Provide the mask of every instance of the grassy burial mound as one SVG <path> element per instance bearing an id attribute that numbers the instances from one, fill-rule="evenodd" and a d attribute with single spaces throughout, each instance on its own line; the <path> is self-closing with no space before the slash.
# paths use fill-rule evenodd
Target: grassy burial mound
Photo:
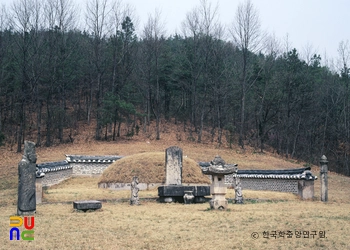
<path id="1" fill-rule="evenodd" d="M 146 152 L 125 157 L 111 164 L 103 173 L 100 178 L 98 183 L 130 183 L 133 177 L 134 176 L 138 176 L 140 183 L 165 183 L 165 152 Z M 194 160 L 187 158 L 183 158 L 182 181 L 184 183 L 207 184 L 211 183 L 209 179 L 206 175 L 202 174 L 200 166 Z"/>

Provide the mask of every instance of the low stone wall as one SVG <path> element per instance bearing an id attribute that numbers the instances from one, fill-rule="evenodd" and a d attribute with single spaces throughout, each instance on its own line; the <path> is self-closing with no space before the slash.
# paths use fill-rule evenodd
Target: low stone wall
<path id="1" fill-rule="evenodd" d="M 242 189 L 255 190 L 270 191 L 287 192 L 295 194 L 299 196 L 303 199 L 312 199 L 314 196 L 314 180 L 300 180 L 278 179 L 253 179 L 255 178 L 250 179 L 246 178 L 247 179 L 241 179 L 241 185 Z M 228 186 L 233 188 L 236 186 L 230 183 Z"/>
<path id="2" fill-rule="evenodd" d="M 122 157 L 120 156 L 92 156 L 70 155 L 66 155 L 66 160 L 58 162 L 51 162 L 38 164 L 37 167 L 40 173 L 44 173 L 45 174 L 41 181 L 43 187 L 51 186 L 59 183 L 73 176 L 97 176 L 101 175 L 106 168 L 111 164 Z"/>
<path id="3" fill-rule="evenodd" d="M 80 175 L 88 176 L 92 176 L 101 175 L 106 168 L 111 164 L 122 157 L 123 156 L 117 156 L 113 155 L 109 156 L 92 156 L 72 155 L 66 155 L 66 160 L 70 165 L 73 169 L 73 176 L 82 176 Z"/>
<path id="4" fill-rule="evenodd" d="M 97 187 L 102 188 L 114 190 L 130 190 L 131 188 L 131 183 L 101 183 L 97 185 L 99 186 Z M 140 189 L 138 190 L 148 190 L 156 188 L 161 185 L 163 184 L 161 183 L 140 183 L 136 186 Z"/>
<path id="5" fill-rule="evenodd" d="M 275 191 L 284 192 L 288 192 L 296 194 L 298 194 L 298 186 L 299 180 L 277 179 L 250 179 L 246 178 L 246 179 L 241 178 L 241 183 L 242 189 L 256 190 Z"/>
<path id="6" fill-rule="evenodd" d="M 304 169 L 288 170 L 281 170 L 273 171 L 269 172 L 269 170 L 242 170 L 240 174 L 239 170 L 237 176 L 240 180 L 242 189 L 256 190 L 273 191 L 285 192 L 292 193 L 298 195 L 303 199 L 312 199 L 314 196 L 314 182 L 317 178 L 317 176 L 313 176 L 308 167 Z M 234 175 L 225 175 L 225 183 L 230 187 L 234 188 L 235 186 Z"/>
<path id="7" fill-rule="evenodd" d="M 58 184 L 63 181 L 70 178 L 72 176 L 73 170 L 72 168 L 66 168 L 68 169 L 64 169 L 56 171 L 49 172 L 45 173 L 45 177 L 42 178 L 42 186 L 44 187 L 51 186 L 57 184 Z"/>
<path id="8" fill-rule="evenodd" d="M 75 176 L 82 176 L 80 175 L 86 176 L 90 176 L 101 175 L 103 172 L 111 163 L 70 163 L 70 167 L 71 165 L 73 169 L 72 175 Z"/>
<path id="9" fill-rule="evenodd" d="M 45 174 L 43 178 L 39 178 L 42 179 L 42 186 L 45 187 L 54 185 L 59 183 L 71 177 L 72 175 L 72 168 L 68 162 L 66 161 L 59 161 L 61 162 L 56 162 L 42 163 L 37 165 L 37 167 L 39 171 Z"/>

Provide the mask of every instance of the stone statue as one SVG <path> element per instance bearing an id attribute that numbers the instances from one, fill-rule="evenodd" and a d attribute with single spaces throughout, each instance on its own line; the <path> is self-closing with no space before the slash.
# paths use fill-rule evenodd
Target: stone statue
<path id="1" fill-rule="evenodd" d="M 36 209 L 36 189 L 35 185 L 36 179 L 36 163 L 37 157 L 35 151 L 35 142 L 25 141 L 24 146 L 24 153 L 22 159 L 18 165 L 18 177 L 19 175 L 18 184 L 18 194 L 17 215 L 27 215 L 34 214 Z"/>
<path id="2" fill-rule="evenodd" d="M 238 176 L 236 175 L 234 176 L 235 180 L 235 203 L 238 204 L 243 204 L 243 197 L 241 185 L 241 182 Z"/>
<path id="3" fill-rule="evenodd" d="M 138 177 L 136 176 L 134 176 L 132 181 L 131 184 L 131 192 L 130 205 L 139 205 L 139 199 L 138 195 L 139 189 L 137 186 L 139 182 Z"/>

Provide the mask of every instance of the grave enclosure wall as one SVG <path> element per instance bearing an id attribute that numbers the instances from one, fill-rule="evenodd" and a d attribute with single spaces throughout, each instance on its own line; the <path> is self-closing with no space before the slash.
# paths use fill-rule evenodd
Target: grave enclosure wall
<path id="1" fill-rule="evenodd" d="M 42 186 L 45 187 L 51 186 L 59 183 L 73 176 L 100 176 L 107 167 L 115 161 L 121 158 L 120 156 L 85 156 L 67 155 L 66 160 L 58 162 L 53 162 L 38 164 L 37 166 L 41 172 L 45 173 L 45 177 L 41 178 Z"/>
<path id="2" fill-rule="evenodd" d="M 38 164 L 38 166 L 45 174 L 41 181 L 43 187 L 54 185 L 73 176 L 100 176 L 111 163 L 123 157 L 119 156 L 77 156 L 67 155 L 66 161 Z M 257 190 L 268 190 L 273 191 L 288 192 L 296 194 L 305 199 L 312 198 L 314 193 L 314 181 L 317 177 L 309 180 L 305 179 L 271 178 L 245 178 L 241 175 L 239 175 L 241 180 L 242 189 Z M 130 183 L 112 183 L 110 184 L 101 184 L 101 187 L 113 189 L 130 189 Z M 234 188 L 232 176 L 225 176 L 225 183 Z M 159 185 L 157 182 L 143 188 L 147 189 Z M 143 189 L 142 183 L 139 184 L 141 190 Z"/>
<path id="3" fill-rule="evenodd" d="M 254 175 L 241 175 L 237 174 L 241 181 L 241 185 L 242 189 L 254 190 L 271 191 L 285 192 L 292 193 L 297 195 L 303 199 L 312 199 L 314 196 L 314 182 L 317 178 L 317 176 L 300 174 L 292 175 L 289 176 L 285 175 L 277 175 L 273 176 L 263 175 L 258 176 Z M 234 180 L 232 175 L 226 175 L 225 178 L 225 182 L 228 186 L 233 188 L 235 187 Z"/>
<path id="4" fill-rule="evenodd" d="M 75 176 L 92 176 L 101 175 L 106 168 L 111 164 L 111 162 L 105 163 L 99 163 L 91 162 L 93 163 L 85 162 L 79 163 L 75 162 L 74 163 L 70 163 L 70 167 L 71 165 L 73 170 L 72 175 Z"/>
<path id="5" fill-rule="evenodd" d="M 42 179 L 42 186 L 45 187 L 54 185 L 58 184 L 63 181 L 70 178 L 71 177 L 73 172 L 72 168 L 68 168 L 70 169 L 63 169 L 55 171 L 53 171 L 45 173 L 45 177 L 39 179 Z"/>

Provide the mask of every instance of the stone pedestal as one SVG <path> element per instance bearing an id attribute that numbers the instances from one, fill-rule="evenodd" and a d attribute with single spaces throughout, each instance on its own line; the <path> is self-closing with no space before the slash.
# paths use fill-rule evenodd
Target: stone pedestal
<path id="1" fill-rule="evenodd" d="M 224 175 L 214 175 L 210 190 L 211 190 L 212 200 L 209 202 L 210 204 L 211 209 L 226 209 L 228 204 L 228 202 L 225 197 L 225 196 L 227 192 L 227 188 L 225 184 L 225 180 Z"/>
<path id="2" fill-rule="evenodd" d="M 168 203 L 173 202 L 180 202 L 180 203 L 184 202 L 184 197 L 185 193 L 189 191 L 193 194 L 194 198 L 193 202 L 196 203 L 202 203 L 207 201 L 208 200 L 204 197 L 210 195 L 210 186 L 182 186 L 171 185 L 167 186 L 160 186 L 158 187 L 158 191 L 159 201 Z"/>
<path id="3" fill-rule="evenodd" d="M 35 182 L 36 190 L 36 204 L 38 204 L 42 203 L 43 192 L 42 191 L 42 178 L 36 178 L 36 184 Z"/>
<path id="4" fill-rule="evenodd" d="M 224 198 L 226 197 L 221 195 L 217 196 L 213 195 L 213 199 L 209 201 L 210 207 L 212 209 L 217 209 L 222 210 L 226 209 L 228 205 L 228 201 Z"/>
<path id="5" fill-rule="evenodd" d="M 313 199 L 314 197 L 314 180 L 302 180 L 298 181 L 298 195 L 299 195 L 301 199 Z"/>

